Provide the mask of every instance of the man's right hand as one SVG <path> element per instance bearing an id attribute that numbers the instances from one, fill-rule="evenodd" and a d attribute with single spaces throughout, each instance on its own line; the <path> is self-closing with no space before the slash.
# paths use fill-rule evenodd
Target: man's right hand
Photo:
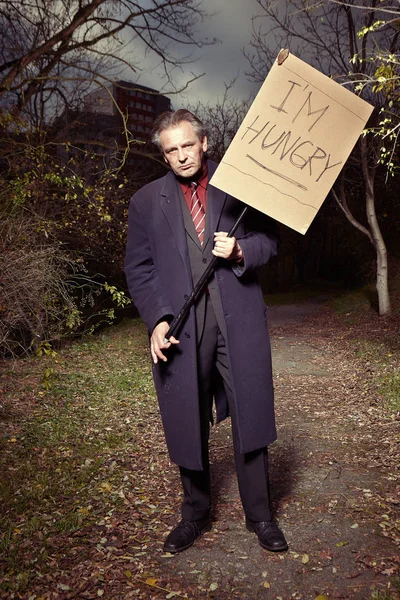
<path id="1" fill-rule="evenodd" d="M 162 350 L 166 350 L 173 344 L 179 344 L 179 340 L 172 336 L 170 337 L 169 342 L 165 342 L 165 337 L 169 329 L 169 325 L 167 321 L 162 321 L 157 324 L 152 333 L 150 340 L 151 355 L 153 361 L 156 365 L 159 359 L 167 363 L 167 357 L 163 354 Z"/>

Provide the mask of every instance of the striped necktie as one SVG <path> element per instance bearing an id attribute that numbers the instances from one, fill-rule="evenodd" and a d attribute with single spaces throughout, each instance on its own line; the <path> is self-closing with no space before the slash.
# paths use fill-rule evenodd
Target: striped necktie
<path id="1" fill-rule="evenodd" d="M 203 243 L 204 238 L 205 222 L 205 212 L 198 196 L 197 192 L 197 188 L 198 184 L 196 182 L 192 182 L 190 185 L 192 191 L 191 200 L 191 215 L 201 246 Z"/>

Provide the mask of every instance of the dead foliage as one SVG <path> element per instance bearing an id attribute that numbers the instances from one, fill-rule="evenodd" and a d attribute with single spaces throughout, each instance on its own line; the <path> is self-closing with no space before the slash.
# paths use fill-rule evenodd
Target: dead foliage
<path id="1" fill-rule="evenodd" d="M 295 325 L 272 328 L 277 413 L 280 438 L 271 448 L 271 480 L 275 510 L 289 541 L 289 552 L 279 556 L 263 551 L 245 528 L 234 474 L 229 423 L 224 423 L 213 431 L 211 440 L 214 499 L 214 528 L 185 553 L 175 556 L 162 553 L 162 541 L 179 516 L 180 486 L 175 468 L 168 459 L 151 378 L 146 332 L 139 320 L 125 323 L 70 347 L 53 357 L 24 360 L 5 370 L 1 382 L 1 472 L 0 597 L 36 600 L 108 599 L 213 598 L 219 600 L 273 598 L 277 600 L 327 598 L 393 600 L 399 597 L 399 520 L 398 467 L 399 419 L 383 393 L 380 376 L 392 375 L 399 366 L 398 334 L 390 320 L 382 321 L 365 314 L 362 326 L 357 315 L 338 317 L 326 310 Z M 50 368 L 52 375 L 43 381 L 43 373 Z"/>

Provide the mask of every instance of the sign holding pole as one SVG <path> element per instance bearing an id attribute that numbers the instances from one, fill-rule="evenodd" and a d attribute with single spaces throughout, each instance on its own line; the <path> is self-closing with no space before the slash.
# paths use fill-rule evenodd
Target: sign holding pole
<path id="1" fill-rule="evenodd" d="M 279 55 L 210 182 L 211 184 L 299 232 L 305 234 L 346 161 L 373 110 L 372 106 L 331 79 L 283 49 Z"/>

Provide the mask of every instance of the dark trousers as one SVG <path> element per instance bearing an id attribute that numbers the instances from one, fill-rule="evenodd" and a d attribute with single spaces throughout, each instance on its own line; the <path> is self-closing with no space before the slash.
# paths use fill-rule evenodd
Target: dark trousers
<path id="1" fill-rule="evenodd" d="M 269 495 L 268 462 L 268 456 L 267 447 L 250 453 L 243 454 L 239 453 L 239 440 L 235 414 L 232 398 L 232 394 L 225 341 L 217 323 L 211 301 L 207 298 L 204 330 L 198 348 L 198 374 L 200 397 L 200 411 L 202 446 L 203 471 L 196 471 L 180 467 L 180 472 L 184 495 L 182 507 L 182 518 L 189 520 L 200 520 L 210 515 L 211 505 L 210 472 L 208 443 L 209 439 L 210 422 L 209 417 L 212 404 L 211 385 L 212 370 L 216 367 L 223 380 L 229 404 L 232 426 L 232 433 L 236 471 L 241 499 L 246 517 L 253 521 L 270 521 L 272 517 Z"/>

